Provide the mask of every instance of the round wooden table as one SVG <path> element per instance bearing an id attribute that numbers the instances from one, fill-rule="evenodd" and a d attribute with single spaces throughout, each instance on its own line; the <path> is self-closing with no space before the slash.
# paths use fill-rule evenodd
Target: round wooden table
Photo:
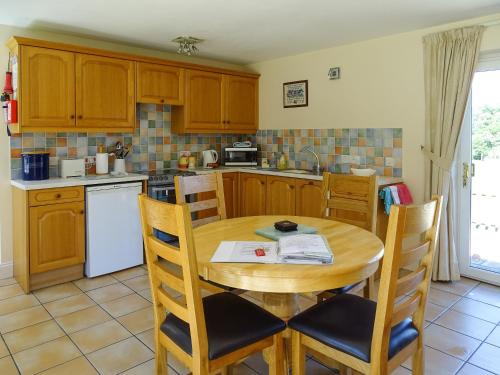
<path id="1" fill-rule="evenodd" d="M 317 218 L 294 216 L 255 216 L 222 220 L 201 226 L 193 230 L 197 256 L 199 274 L 206 280 L 231 287 L 252 291 L 263 292 L 264 308 L 283 319 L 287 320 L 299 311 L 298 300 L 298 293 L 321 291 L 344 286 L 364 280 L 376 272 L 379 262 L 383 255 L 384 246 L 381 240 L 370 232 L 354 226 L 335 221 Z M 317 228 L 318 233 L 326 237 L 334 255 L 334 262 L 330 265 L 257 264 L 251 263 L 211 263 L 210 260 L 221 241 L 264 241 L 269 240 L 254 233 L 256 229 L 271 226 L 276 222 L 284 219 Z"/>

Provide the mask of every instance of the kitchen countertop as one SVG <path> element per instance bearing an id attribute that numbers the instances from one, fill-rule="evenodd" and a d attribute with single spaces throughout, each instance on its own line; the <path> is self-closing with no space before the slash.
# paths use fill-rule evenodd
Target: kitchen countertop
<path id="1" fill-rule="evenodd" d="M 190 169 L 188 170 L 196 172 L 196 174 L 201 174 L 212 173 L 216 171 L 220 171 L 221 173 L 236 172 L 252 173 L 259 174 L 276 176 L 307 179 L 313 180 L 322 181 L 323 179 L 322 175 L 318 175 L 312 172 L 306 173 L 298 173 L 286 172 L 271 168 L 267 169 L 257 168 L 259 167 L 220 167 L 215 169 L 211 169 L 205 168 L 199 167 L 201 168 Z M 379 176 L 377 180 L 379 188 L 380 187 L 404 182 L 403 179 L 399 177 L 393 177 Z"/>
<path id="2" fill-rule="evenodd" d="M 11 185 L 22 190 L 33 190 L 66 187 L 88 185 L 92 185 L 129 182 L 147 180 L 149 176 L 141 174 L 130 173 L 126 176 L 98 175 L 84 176 L 86 177 L 60 178 L 50 178 L 46 180 L 27 181 L 18 179 L 16 180 L 11 180 Z"/>

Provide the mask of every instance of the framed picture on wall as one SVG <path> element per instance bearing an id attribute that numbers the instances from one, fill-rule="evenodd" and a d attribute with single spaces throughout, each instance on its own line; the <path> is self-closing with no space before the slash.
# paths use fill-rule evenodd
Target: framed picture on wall
<path id="1" fill-rule="evenodd" d="M 300 81 L 296 81 L 283 83 L 283 107 L 286 108 L 299 107 L 303 107 L 308 106 L 308 80 L 302 80 Z"/>

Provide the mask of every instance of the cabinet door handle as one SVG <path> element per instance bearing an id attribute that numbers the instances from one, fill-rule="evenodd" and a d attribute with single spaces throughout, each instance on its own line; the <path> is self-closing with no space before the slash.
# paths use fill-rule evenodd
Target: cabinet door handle
<path id="1" fill-rule="evenodd" d="M 84 209 L 83 211 L 82 209 L 79 213 L 82 215 L 85 213 Z"/>
<path id="2" fill-rule="evenodd" d="M 61 193 L 60 195 L 59 193 L 55 195 L 56 200 L 57 199 L 61 198 Z"/>
<path id="3" fill-rule="evenodd" d="M 84 116 L 80 115 L 79 114 L 78 119 L 82 119 L 83 117 Z"/>
<path id="4" fill-rule="evenodd" d="M 230 124 L 230 120 L 227 120 L 226 123 L 229 124 Z"/>
<path id="5" fill-rule="evenodd" d="M 75 115 L 70 115 L 70 119 L 74 119 L 75 117 Z"/>
<path id="6" fill-rule="evenodd" d="M 160 99 L 160 103 L 164 103 L 166 101 L 164 99 Z"/>

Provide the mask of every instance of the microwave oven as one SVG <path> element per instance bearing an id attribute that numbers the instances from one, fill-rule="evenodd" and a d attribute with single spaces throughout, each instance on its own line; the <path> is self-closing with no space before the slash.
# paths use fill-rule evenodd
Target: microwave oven
<path id="1" fill-rule="evenodd" d="M 224 148 L 224 166 L 257 166 L 257 147 L 249 147 L 241 148 L 233 147 Z"/>

